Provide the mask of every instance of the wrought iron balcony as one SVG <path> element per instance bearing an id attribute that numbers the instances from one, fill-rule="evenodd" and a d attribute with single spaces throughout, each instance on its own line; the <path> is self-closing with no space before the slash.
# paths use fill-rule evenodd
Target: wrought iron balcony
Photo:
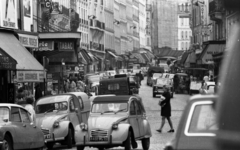
<path id="1" fill-rule="evenodd" d="M 211 20 L 216 21 L 222 20 L 223 17 L 222 12 L 223 8 L 222 10 L 223 7 L 220 1 L 219 0 L 215 0 L 209 3 L 209 15 Z"/>

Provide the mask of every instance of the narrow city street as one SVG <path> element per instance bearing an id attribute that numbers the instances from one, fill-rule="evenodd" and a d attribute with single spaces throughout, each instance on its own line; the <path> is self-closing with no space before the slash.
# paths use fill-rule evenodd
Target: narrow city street
<path id="1" fill-rule="evenodd" d="M 164 146 L 167 142 L 172 140 L 174 136 L 174 133 L 167 133 L 168 130 L 170 130 L 169 126 L 167 122 L 166 123 L 163 129 L 162 133 L 159 133 L 155 130 L 159 128 L 161 122 L 160 113 L 160 106 L 159 108 L 158 103 L 159 97 L 153 98 L 152 95 L 152 87 L 146 85 L 146 77 L 144 81 L 142 81 L 142 85 L 140 89 L 140 95 L 143 99 L 143 101 L 145 108 L 147 112 L 147 116 L 151 126 L 152 134 L 151 142 L 150 146 L 150 150 L 162 150 Z M 171 98 L 172 114 L 172 119 L 175 130 L 177 130 L 177 127 L 184 108 L 189 97 L 188 95 L 184 94 L 176 94 L 172 100 Z M 56 145 L 54 149 L 55 150 L 65 150 L 66 148 L 59 146 Z M 142 146 L 140 141 L 138 141 L 138 148 L 135 150 L 142 150 Z M 85 150 L 98 150 L 94 148 L 90 148 L 86 147 Z M 113 149 L 124 150 L 122 149 L 124 148 L 120 147 L 119 148 L 115 148 Z M 75 146 L 72 150 L 73 150 L 77 149 L 76 148 Z"/>

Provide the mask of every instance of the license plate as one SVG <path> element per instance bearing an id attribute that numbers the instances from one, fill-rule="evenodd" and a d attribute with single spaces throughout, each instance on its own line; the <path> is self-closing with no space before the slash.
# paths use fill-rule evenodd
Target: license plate
<path id="1" fill-rule="evenodd" d="M 51 134 L 48 134 L 43 136 L 45 137 L 43 138 L 47 139 L 51 139 L 52 138 Z"/>
<path id="2" fill-rule="evenodd" d="M 90 141 L 108 141 L 108 137 L 90 137 Z"/>

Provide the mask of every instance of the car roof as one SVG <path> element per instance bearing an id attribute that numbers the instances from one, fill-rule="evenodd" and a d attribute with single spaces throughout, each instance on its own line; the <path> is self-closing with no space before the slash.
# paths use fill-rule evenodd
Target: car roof
<path id="1" fill-rule="evenodd" d="M 25 108 L 20 105 L 7 103 L 1 103 L 0 106 L 10 107 L 8 106 L 13 107 L 18 107 Z"/>
<path id="2" fill-rule="evenodd" d="M 202 100 L 200 99 L 208 100 L 209 99 L 210 100 L 215 99 L 218 97 L 216 95 L 212 94 L 206 95 L 199 94 L 195 95 L 191 97 L 190 97 L 189 101 L 193 101 Z"/>
<path id="3" fill-rule="evenodd" d="M 47 104 L 53 102 L 60 102 L 68 100 L 66 99 L 69 98 L 69 97 L 74 95 L 74 96 L 76 95 L 72 94 L 68 93 L 70 94 L 59 94 L 55 95 L 47 96 L 40 98 L 37 102 L 37 104 Z M 58 97 L 62 97 L 63 96 L 67 97 L 63 100 L 63 99 L 60 100 L 55 98 Z M 51 99 L 51 100 L 50 102 L 50 98 L 53 98 L 55 99 Z"/>
<path id="4" fill-rule="evenodd" d="M 104 95 L 100 96 L 97 96 L 93 98 L 93 102 L 114 102 L 112 101 L 121 102 L 128 102 L 131 97 L 135 97 L 134 96 L 130 95 L 118 95 L 120 96 L 111 95 L 107 96 L 109 95 L 102 96 Z"/>

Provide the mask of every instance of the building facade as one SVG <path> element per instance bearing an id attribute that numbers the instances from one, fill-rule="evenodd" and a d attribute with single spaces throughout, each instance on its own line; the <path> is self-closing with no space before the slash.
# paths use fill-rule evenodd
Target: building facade
<path id="1" fill-rule="evenodd" d="M 152 8 L 153 6 L 152 15 L 152 36 L 151 41 L 152 39 L 152 48 L 154 48 L 169 47 L 173 49 L 178 49 L 178 24 L 177 5 L 177 1 L 173 0 L 154 0 L 153 3 Z"/>
<path id="2" fill-rule="evenodd" d="M 152 31 L 151 33 L 152 27 L 152 0 L 147 0 L 146 3 L 146 48 L 151 51 L 151 37 Z"/>
<path id="3" fill-rule="evenodd" d="M 139 0 L 139 34 L 140 44 L 140 48 L 146 48 L 147 45 L 146 40 L 146 0 Z"/>
<path id="4" fill-rule="evenodd" d="M 131 29 L 133 29 L 133 50 L 138 50 L 140 48 L 140 44 L 139 29 L 139 0 L 133 0 L 132 8 L 133 10 L 133 25 L 129 27 L 131 27 Z"/>
<path id="5" fill-rule="evenodd" d="M 191 10 L 190 3 L 191 5 L 190 0 L 186 0 L 184 1 L 178 2 L 178 50 L 189 50 L 189 49 L 191 42 L 192 32 L 190 26 L 189 20 L 190 16 L 190 8 Z"/>
<path id="6" fill-rule="evenodd" d="M 89 0 L 88 3 L 88 10 L 89 28 L 89 41 L 90 45 L 89 49 L 93 55 L 101 59 L 98 60 L 101 61 L 93 65 L 93 72 L 99 70 L 99 71 L 104 69 L 104 65 L 105 49 L 104 44 L 105 22 L 105 18 L 104 1 L 102 0 L 97 1 L 95 0 Z"/>
<path id="7" fill-rule="evenodd" d="M 88 17 L 88 2 L 85 0 L 77 0 L 76 3 L 76 11 L 79 15 L 79 26 L 77 30 L 79 32 L 81 32 L 81 36 L 80 47 L 82 49 L 88 50 L 89 46 L 89 34 Z"/>
<path id="8" fill-rule="evenodd" d="M 133 27 L 134 29 L 133 20 L 133 0 L 128 0 L 126 1 L 127 3 L 126 10 L 127 26 L 127 39 L 128 37 L 127 46 L 127 51 L 129 52 L 133 51 L 133 46 L 134 42 L 133 37 Z"/>
<path id="9" fill-rule="evenodd" d="M 127 40 L 128 42 L 127 31 L 127 18 L 126 14 L 127 10 L 127 5 L 126 0 L 119 0 L 119 13 L 120 25 L 119 23 L 120 27 L 120 39 L 121 45 L 120 43 L 121 47 L 121 54 L 125 54 L 127 51 L 127 42 L 128 44 Z"/>

